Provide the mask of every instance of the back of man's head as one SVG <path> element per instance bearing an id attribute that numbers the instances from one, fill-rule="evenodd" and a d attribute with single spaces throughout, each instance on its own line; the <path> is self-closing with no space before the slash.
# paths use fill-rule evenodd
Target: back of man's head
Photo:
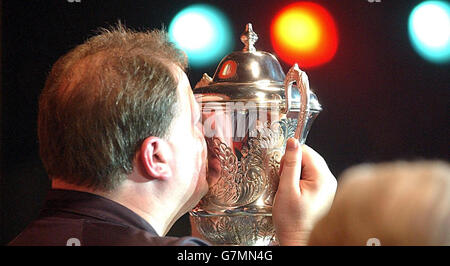
<path id="1" fill-rule="evenodd" d="M 104 191 L 114 190 L 132 170 L 135 153 L 144 139 L 149 136 L 168 137 L 172 120 L 177 114 L 177 81 L 171 69 L 175 66 L 185 69 L 187 62 L 185 55 L 168 41 L 166 34 L 162 31 L 134 32 L 119 24 L 115 29 L 101 31 L 99 35 L 92 37 L 62 57 L 55 63 L 47 80 L 39 101 L 38 132 L 41 158 L 49 176 L 63 181 L 67 183 Z"/>

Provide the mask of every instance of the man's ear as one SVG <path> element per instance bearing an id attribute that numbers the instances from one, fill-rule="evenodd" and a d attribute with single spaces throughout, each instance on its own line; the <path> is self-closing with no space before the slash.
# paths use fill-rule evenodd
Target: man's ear
<path id="1" fill-rule="evenodd" d="M 149 178 L 153 178 L 162 180 L 166 180 L 172 176 L 172 170 L 169 163 L 172 157 L 172 151 L 166 141 L 160 138 L 151 136 L 145 139 L 141 146 L 141 149 L 139 159 L 145 171 Z"/>

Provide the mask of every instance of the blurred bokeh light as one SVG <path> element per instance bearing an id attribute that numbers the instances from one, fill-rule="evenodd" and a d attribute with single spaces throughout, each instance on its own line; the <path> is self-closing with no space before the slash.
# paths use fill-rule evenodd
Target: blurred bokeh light
<path id="1" fill-rule="evenodd" d="M 206 4 L 198 4 L 189 6 L 178 13 L 173 19 L 169 27 L 169 35 L 172 41 L 188 55 L 190 65 L 194 67 L 199 67 L 218 63 L 221 58 L 231 51 L 233 42 L 230 24 L 226 16 L 218 9 Z"/>
<path id="2" fill-rule="evenodd" d="M 427 60 L 436 63 L 444 63 L 450 61 L 450 6 L 448 3 L 441 1 L 425 1 L 414 8 L 410 14 L 408 26 L 410 39 L 413 46 L 420 55 Z"/>
<path id="3" fill-rule="evenodd" d="M 272 45 L 277 55 L 284 61 L 289 64 L 298 63 L 301 68 L 309 68 L 321 65 L 331 60 L 336 53 L 338 42 L 338 35 L 336 25 L 333 18 L 327 10 L 321 6 L 317 4 L 309 2 L 302 2 L 289 5 L 283 8 L 275 17 L 271 25 L 271 37 Z"/>

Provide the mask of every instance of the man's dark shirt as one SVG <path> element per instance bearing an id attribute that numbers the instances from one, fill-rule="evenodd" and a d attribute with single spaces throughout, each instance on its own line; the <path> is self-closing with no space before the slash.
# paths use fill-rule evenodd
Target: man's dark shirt
<path id="1" fill-rule="evenodd" d="M 100 196 L 90 193 L 67 190 L 50 190 L 43 208 L 38 218 L 26 227 L 24 231 L 12 241 L 8 245 L 56 245 L 79 244 L 83 246 L 94 245 L 171 245 L 185 246 L 192 245 L 208 245 L 207 243 L 192 237 L 175 238 L 177 237 L 159 237 L 150 224 L 131 210 L 118 203 Z"/>

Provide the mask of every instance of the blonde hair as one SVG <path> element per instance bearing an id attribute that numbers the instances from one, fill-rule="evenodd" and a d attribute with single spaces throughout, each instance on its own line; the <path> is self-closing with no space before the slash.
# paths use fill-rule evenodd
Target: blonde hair
<path id="1" fill-rule="evenodd" d="M 335 200 L 328 214 L 317 223 L 310 237 L 309 245 L 366 245 L 369 239 L 377 239 L 381 245 L 450 245 L 450 164 L 442 161 L 421 161 L 413 162 L 397 161 L 399 162 L 360 165 L 349 169 L 343 173 Z"/>

